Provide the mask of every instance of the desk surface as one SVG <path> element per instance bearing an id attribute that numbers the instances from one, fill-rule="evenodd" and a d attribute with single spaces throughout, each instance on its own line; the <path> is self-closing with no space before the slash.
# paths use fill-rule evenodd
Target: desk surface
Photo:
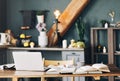
<path id="1" fill-rule="evenodd" d="M 120 69 L 119 69 L 113 65 L 109 65 L 110 71 L 112 72 L 108 73 L 96 74 L 45 74 L 45 72 L 31 71 L 14 71 L 4 70 L 0 70 L 0 78 L 10 78 L 14 77 L 21 78 L 31 78 L 29 77 L 33 78 L 31 77 L 37 77 L 35 78 L 40 77 L 75 77 L 79 76 L 77 77 L 84 76 L 92 76 L 90 77 L 99 76 L 120 76 Z"/>

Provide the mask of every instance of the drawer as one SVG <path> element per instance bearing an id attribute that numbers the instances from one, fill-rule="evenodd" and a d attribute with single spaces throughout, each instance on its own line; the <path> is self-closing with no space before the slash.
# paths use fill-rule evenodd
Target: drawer
<path id="1" fill-rule="evenodd" d="M 84 51 L 63 51 L 62 54 L 62 59 L 65 60 L 73 59 L 74 57 L 75 63 L 79 61 L 80 63 L 80 61 L 83 62 L 84 62 Z"/>

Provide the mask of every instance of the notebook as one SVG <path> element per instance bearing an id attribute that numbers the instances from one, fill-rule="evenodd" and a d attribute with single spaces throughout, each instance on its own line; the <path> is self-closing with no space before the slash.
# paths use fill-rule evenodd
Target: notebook
<path id="1" fill-rule="evenodd" d="M 19 52 L 14 52 L 12 53 L 13 57 L 13 58 L 15 65 L 16 70 L 27 70 L 40 71 L 44 71 L 48 69 L 49 68 L 44 68 L 44 66 L 42 58 L 41 52 L 24 52 L 26 51 L 21 52 L 17 51 Z"/>

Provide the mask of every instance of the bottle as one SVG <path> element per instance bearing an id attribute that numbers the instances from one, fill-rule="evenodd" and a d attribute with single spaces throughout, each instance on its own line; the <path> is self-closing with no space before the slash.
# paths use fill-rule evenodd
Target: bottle
<path id="1" fill-rule="evenodd" d="M 108 23 L 106 22 L 104 26 L 106 28 L 108 28 Z"/>
<path id="2" fill-rule="evenodd" d="M 106 53 L 106 47 L 104 45 L 103 49 L 103 53 Z"/>

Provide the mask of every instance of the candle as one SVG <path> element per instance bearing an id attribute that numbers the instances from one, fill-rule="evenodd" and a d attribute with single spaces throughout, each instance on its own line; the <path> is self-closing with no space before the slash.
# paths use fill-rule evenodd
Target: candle
<path id="1" fill-rule="evenodd" d="M 67 48 L 67 40 L 63 40 L 62 42 L 62 46 L 63 48 Z"/>

